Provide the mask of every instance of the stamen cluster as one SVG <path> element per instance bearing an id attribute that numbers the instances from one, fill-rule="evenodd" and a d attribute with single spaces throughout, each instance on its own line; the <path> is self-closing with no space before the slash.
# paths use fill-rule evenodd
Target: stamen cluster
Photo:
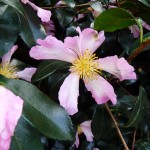
<path id="1" fill-rule="evenodd" d="M 7 77 L 8 78 L 18 78 L 16 74 L 16 66 L 9 63 L 6 63 L 2 64 L 4 65 L 0 64 L 0 74 Z"/>
<path id="2" fill-rule="evenodd" d="M 88 81 L 90 79 L 96 79 L 96 77 L 95 77 L 97 73 L 100 73 L 101 75 L 101 71 L 98 63 L 96 59 L 99 58 L 94 55 L 96 54 L 91 54 L 91 53 L 87 48 L 86 51 L 85 50 L 84 54 L 79 55 L 79 57 L 73 62 L 73 66 L 71 66 L 71 69 L 70 69 L 72 73 L 75 73 L 81 77 L 79 78 L 82 78 Z"/>

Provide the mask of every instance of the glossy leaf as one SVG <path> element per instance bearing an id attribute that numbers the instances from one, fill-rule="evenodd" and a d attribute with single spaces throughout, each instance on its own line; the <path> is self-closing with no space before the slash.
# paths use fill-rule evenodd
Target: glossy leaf
<path id="1" fill-rule="evenodd" d="M 12 91 L 17 95 L 21 97 L 24 101 L 24 108 L 23 113 L 26 118 L 42 133 L 46 136 L 50 138 L 62 140 L 73 140 L 74 136 L 74 133 L 71 121 L 69 116 L 65 110 L 60 106 L 54 102 L 43 93 L 37 88 L 30 83 L 24 81 L 13 79 L 13 80 L 5 78 L 2 75 L 0 79 L 0 84 L 4 85 L 4 86 Z"/>
<path id="2" fill-rule="evenodd" d="M 1 2 L 15 9 L 13 10 L 15 11 L 19 14 L 18 15 L 20 22 L 20 35 L 21 37 L 28 46 L 32 46 L 36 44 L 36 39 L 39 38 L 44 38 L 45 36 L 44 30 L 43 30 L 41 25 L 38 19 L 37 15 L 34 14 L 33 10 L 29 9 L 30 10 L 25 10 L 23 7 L 24 3 L 23 5 L 19 0 L 11 0 L 13 1 L 5 0 L 0 0 L 0 2 Z M 31 14 L 30 15 L 30 16 L 27 15 Z"/>
<path id="3" fill-rule="evenodd" d="M 137 149 L 138 150 L 149 150 L 150 148 L 150 142 L 149 141 L 139 140 L 138 141 L 137 140 L 135 144 Z"/>
<path id="4" fill-rule="evenodd" d="M 69 70 L 70 63 L 56 60 L 47 60 L 42 62 L 41 62 L 37 70 L 37 71 L 33 77 L 33 82 L 42 80 L 43 79 L 44 79 L 49 76 L 56 72 L 56 71 L 61 69 L 68 68 L 68 72 Z"/>
<path id="5" fill-rule="evenodd" d="M 137 0 L 140 2 L 149 7 L 150 7 L 150 1 L 148 0 Z"/>
<path id="6" fill-rule="evenodd" d="M 141 122 L 143 117 L 145 113 L 145 111 L 147 104 L 147 96 L 145 91 L 143 87 L 140 87 L 140 89 L 138 99 L 136 104 L 127 123 L 126 122 L 125 127 L 137 127 L 140 122 Z"/>
<path id="7" fill-rule="evenodd" d="M 95 19 L 94 24 L 94 28 L 97 30 L 103 30 L 109 32 L 111 32 L 119 29 L 126 28 L 134 24 L 136 24 L 135 18 L 127 11 L 123 9 L 119 8 L 112 8 L 114 9 L 110 9 L 106 11 L 105 11 L 102 13 Z"/>
<path id="8" fill-rule="evenodd" d="M 42 146 L 40 139 L 40 136 L 36 129 L 29 124 L 22 116 L 19 120 L 17 125 L 13 136 L 11 142 L 10 150 L 35 150 L 33 149 L 40 150 L 44 150 L 43 144 Z"/>
<path id="9" fill-rule="evenodd" d="M 138 39 L 131 45 L 133 46 L 131 46 L 129 51 L 127 51 L 128 55 L 129 55 L 135 51 L 140 45 L 140 40 Z M 143 39 L 150 38 L 150 32 L 146 34 L 143 36 Z M 150 46 L 149 45 L 143 49 L 143 51 L 150 50 Z"/>
<path id="10" fill-rule="evenodd" d="M 104 140 L 102 139 L 105 139 L 108 135 L 108 134 L 112 128 L 112 121 L 104 105 L 100 106 L 102 105 L 98 105 L 95 110 L 92 121 L 92 126 L 91 124 L 93 134 L 94 134 L 95 139 L 99 140 L 98 139 Z"/>
<path id="11" fill-rule="evenodd" d="M 1 4 L 0 2 L 0 57 L 1 57 L 11 49 L 16 41 L 18 37 L 19 33 L 19 19 L 17 14 L 16 11 L 7 5 Z"/>
<path id="12" fill-rule="evenodd" d="M 64 0 L 65 3 L 69 6 L 73 8 L 75 7 L 75 1 L 73 0 Z"/>

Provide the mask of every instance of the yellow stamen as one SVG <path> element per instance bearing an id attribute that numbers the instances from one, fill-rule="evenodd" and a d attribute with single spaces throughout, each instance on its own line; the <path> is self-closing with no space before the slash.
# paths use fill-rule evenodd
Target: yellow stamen
<path id="1" fill-rule="evenodd" d="M 87 49 L 84 53 L 84 54 L 79 56 L 73 63 L 73 66 L 70 67 L 71 72 L 74 73 L 78 74 L 80 77 L 81 78 L 86 79 L 84 80 L 88 81 L 92 79 L 96 79 L 96 75 L 99 74 L 101 74 L 101 70 L 97 61 L 98 60 L 94 60 L 96 59 L 99 58 L 94 55 L 96 54 L 91 54 L 91 52 Z"/>
<path id="2" fill-rule="evenodd" d="M 82 133 L 82 131 L 79 125 L 77 128 L 77 131 L 80 136 Z"/>
<path id="3" fill-rule="evenodd" d="M 16 66 L 12 65 L 9 63 L 3 63 L 5 64 L 0 64 L 0 74 L 7 77 L 8 78 L 18 78 L 16 74 Z"/>

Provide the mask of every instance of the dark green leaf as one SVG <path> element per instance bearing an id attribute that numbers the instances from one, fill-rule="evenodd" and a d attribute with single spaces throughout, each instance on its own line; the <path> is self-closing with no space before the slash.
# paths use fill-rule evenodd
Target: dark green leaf
<path id="1" fill-rule="evenodd" d="M 134 24 L 136 24 L 135 18 L 128 12 L 126 10 L 119 8 L 115 8 L 107 10 L 102 13 L 95 19 L 94 24 L 94 28 L 97 30 L 102 30 L 110 32 L 114 31 L 119 29 L 126 28 Z"/>
<path id="2" fill-rule="evenodd" d="M 137 0 L 140 2 L 149 7 L 150 7 L 150 3 L 149 0 Z"/>
<path id="3" fill-rule="evenodd" d="M 61 27 L 63 28 L 71 23 L 75 15 L 75 13 L 73 9 L 66 9 L 60 10 L 62 9 L 57 9 L 55 10 L 56 16 Z"/>
<path id="4" fill-rule="evenodd" d="M 0 57 L 1 57 L 12 48 L 12 47 L 16 41 L 18 37 L 19 33 L 19 19 L 17 14 L 16 11 L 7 5 L 1 4 L 0 2 Z"/>
<path id="5" fill-rule="evenodd" d="M 22 116 L 19 120 L 17 125 L 13 136 L 11 142 L 10 150 L 44 150 L 44 149 L 40 141 L 40 136 L 36 129 L 31 126 Z"/>
<path id="6" fill-rule="evenodd" d="M 69 6 L 73 8 L 75 7 L 75 1 L 73 0 L 64 0 L 65 3 Z"/>
<path id="7" fill-rule="evenodd" d="M 127 51 L 128 55 L 129 55 L 135 51 L 140 45 L 140 40 L 138 38 L 132 45 L 129 51 Z M 143 36 L 143 39 L 150 38 L 150 32 L 146 34 Z M 145 47 L 142 51 L 150 50 L 150 46 L 146 46 L 148 47 Z"/>
<path id="8" fill-rule="evenodd" d="M 46 136 L 50 138 L 62 140 L 73 140 L 74 136 L 74 134 L 72 124 L 69 116 L 63 108 L 54 102 L 43 93 L 37 88 L 31 84 L 27 82 L 19 80 L 13 79 L 13 80 L 5 78 L 1 75 L 0 82 L 1 84 L 12 91 L 17 95 L 21 97 L 24 101 L 24 108 L 23 113 L 26 118 L 42 133 Z"/>
<path id="9" fill-rule="evenodd" d="M 70 63 L 56 60 L 46 60 L 48 61 L 44 61 L 41 63 L 40 64 L 37 70 L 37 71 L 33 77 L 33 82 L 42 80 L 43 79 L 44 79 L 49 76 L 56 72 L 56 71 L 64 68 L 68 68 L 69 71 L 69 69 Z"/>
<path id="10" fill-rule="evenodd" d="M 138 99 L 136 104 L 127 123 L 126 122 L 125 127 L 137 127 L 138 125 L 142 120 L 145 113 L 145 111 L 147 104 L 147 96 L 145 91 L 143 87 L 140 87 L 140 89 Z"/>
<path id="11" fill-rule="evenodd" d="M 139 140 L 138 141 L 137 140 L 135 144 L 137 149 L 138 150 L 149 150 L 150 148 L 150 142 L 149 141 Z"/>
<path id="12" fill-rule="evenodd" d="M 28 46 L 32 46 L 36 44 L 36 40 L 37 38 L 41 38 L 45 37 L 44 29 L 43 28 L 40 23 L 40 21 L 39 21 L 37 16 L 34 11 L 34 10 L 28 8 L 28 10 L 25 10 L 22 5 L 24 5 L 25 4 L 21 4 L 19 0 L 11 0 L 13 1 L 5 0 L 0 0 L 0 2 L 2 2 L 7 5 L 15 9 L 15 10 L 18 14 L 20 21 L 20 35 L 21 37 Z"/>
<path id="13" fill-rule="evenodd" d="M 104 140 L 102 139 L 105 139 L 108 135 L 108 134 L 112 128 L 112 121 L 104 105 L 98 105 L 95 110 L 92 121 L 92 131 L 94 135 L 95 139 L 99 140 L 98 139 Z"/>

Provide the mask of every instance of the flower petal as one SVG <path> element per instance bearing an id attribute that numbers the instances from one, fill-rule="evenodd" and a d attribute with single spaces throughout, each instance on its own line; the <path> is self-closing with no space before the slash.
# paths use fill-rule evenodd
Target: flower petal
<path id="1" fill-rule="evenodd" d="M 142 20 L 142 26 L 146 28 L 146 29 L 150 31 L 150 25 L 149 25 L 145 22 Z"/>
<path id="2" fill-rule="evenodd" d="M 72 62 L 76 59 L 77 55 L 72 51 L 68 49 L 66 49 L 66 48 L 62 41 L 58 40 L 54 37 L 53 37 L 50 35 L 51 36 L 47 36 L 44 40 L 39 39 L 38 38 L 37 43 L 42 46 L 36 46 L 32 47 L 30 52 L 30 56 L 38 60 L 43 59 L 54 59 L 70 62 Z"/>
<path id="3" fill-rule="evenodd" d="M 76 29 L 79 33 L 79 47 L 80 51 L 84 52 L 84 51 L 88 49 L 90 51 L 92 52 L 90 53 L 94 53 L 96 50 L 104 41 L 105 40 L 104 31 L 102 31 L 98 33 L 97 31 L 90 28 L 85 29 L 81 32 L 80 28 L 79 27 Z"/>
<path id="4" fill-rule="evenodd" d="M 79 43 L 80 41 L 78 36 L 73 36 L 75 37 L 66 37 L 64 41 L 64 43 L 66 46 L 67 47 L 74 51 L 77 55 L 78 55 L 82 54 L 82 50 L 80 48 Z"/>
<path id="5" fill-rule="evenodd" d="M 59 97 L 60 105 L 64 107 L 70 115 L 72 115 L 78 112 L 77 106 L 77 102 L 79 93 L 79 76 L 75 74 L 71 73 L 64 81 L 61 87 L 60 86 Z"/>
<path id="6" fill-rule="evenodd" d="M 31 79 L 33 75 L 36 71 L 38 69 L 34 68 L 25 68 L 24 70 L 17 72 L 17 76 L 20 78 L 25 79 L 27 81 L 31 82 Z"/>
<path id="7" fill-rule="evenodd" d="M 18 121 L 22 113 L 23 104 L 23 100 L 19 97 L 13 94 L 12 92 L 1 86 L 0 87 L 0 124 L 0 149 L 4 150 L 8 150 L 10 145 L 11 137 L 13 134 Z M 4 144 L 5 142 L 5 146 Z"/>
<path id="8" fill-rule="evenodd" d="M 136 38 L 138 38 L 140 35 L 140 31 L 137 25 L 132 25 L 134 26 L 131 26 L 128 28 L 132 31 L 130 32 L 133 33 L 133 37 Z"/>
<path id="9" fill-rule="evenodd" d="M 75 142 L 76 143 L 72 144 L 76 146 L 77 149 L 79 146 L 79 138 L 78 133 L 76 133 L 76 137 Z"/>
<path id="10" fill-rule="evenodd" d="M 85 80 L 85 85 L 88 91 L 91 91 L 93 98 L 95 98 L 95 102 L 96 100 L 97 104 L 101 104 L 105 103 L 109 100 L 112 100 L 110 101 L 114 104 L 116 104 L 117 100 L 116 99 L 116 95 L 115 95 L 113 87 L 103 78 L 101 76 L 97 75 L 97 80 L 93 80 L 86 82 Z"/>
<path id="11" fill-rule="evenodd" d="M 41 17 L 41 21 L 44 22 L 49 22 L 51 17 L 51 12 L 47 10 L 41 9 L 43 8 L 38 7 L 37 14 L 40 19 Z"/>
<path id="12" fill-rule="evenodd" d="M 80 127 L 82 131 L 85 135 L 87 140 L 88 141 L 92 142 L 93 141 L 93 137 L 94 137 L 92 132 L 91 129 L 91 120 L 89 121 L 84 121 L 84 122 L 80 124 Z"/>
<path id="13" fill-rule="evenodd" d="M 25 4 L 29 2 L 29 0 L 21 0 L 21 2 Z"/>
<path id="14" fill-rule="evenodd" d="M 103 59 L 98 59 L 99 64 L 101 69 L 106 71 L 114 75 L 122 81 L 122 80 L 127 79 L 136 79 L 136 75 L 134 71 L 134 68 L 130 65 L 128 63 L 124 58 L 119 58 L 116 56 L 110 56 L 112 57 L 101 58 Z"/>
<path id="15" fill-rule="evenodd" d="M 12 56 L 17 49 L 18 47 L 19 46 L 15 45 L 11 48 L 11 50 L 6 53 L 2 58 L 2 64 L 7 62 L 8 64 L 10 61 Z"/>

